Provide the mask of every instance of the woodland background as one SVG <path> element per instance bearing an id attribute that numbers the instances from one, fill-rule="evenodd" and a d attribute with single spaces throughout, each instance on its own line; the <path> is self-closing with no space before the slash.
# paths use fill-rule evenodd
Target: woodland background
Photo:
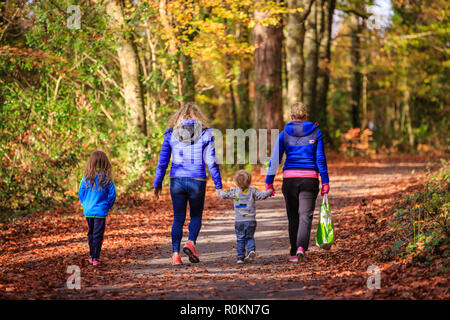
<path id="1" fill-rule="evenodd" d="M 449 1 L 439 0 L 203 0 L 0 0 L 0 299 L 287 299 L 449 299 L 450 242 L 449 123 Z M 187 101 L 196 101 L 210 121 L 209 126 L 223 131 L 230 128 L 281 129 L 288 120 L 290 103 L 303 100 L 309 110 L 309 121 L 318 122 L 324 135 L 331 183 L 330 200 L 336 237 L 330 252 L 311 247 L 307 263 L 287 263 L 287 228 L 280 174 L 275 180 L 276 195 L 258 206 L 258 260 L 239 269 L 235 268 L 233 212 L 229 202 L 216 201 L 213 185 L 208 181 L 200 249 L 203 263 L 174 269 L 170 265 L 170 235 L 173 212 L 167 187 L 158 203 L 150 191 L 168 117 Z M 98 268 L 87 264 L 86 226 L 77 193 L 84 166 L 93 149 L 104 149 L 111 160 L 118 197 L 110 215 L 102 253 L 102 265 Z M 264 179 L 257 166 L 226 164 L 220 165 L 225 188 L 233 187 L 230 178 L 238 165 L 254 172 L 254 186 L 264 189 Z M 67 290 L 67 266 L 81 266 L 82 289 Z M 374 264 L 380 268 L 381 289 L 369 290 L 367 286 L 368 268 Z"/>
<path id="2" fill-rule="evenodd" d="M 379 0 L 290 0 L 286 2 L 258 0 L 116 0 L 66 1 L 2 0 L 0 6 L 0 211 L 10 216 L 62 204 L 68 200 L 74 200 L 84 165 L 90 153 L 97 148 L 106 151 L 113 163 L 116 184 L 120 195 L 152 189 L 153 176 L 168 116 L 186 101 L 195 101 L 210 119 L 210 126 L 222 130 L 229 128 L 282 128 L 289 119 L 289 105 L 298 99 L 308 106 L 311 121 L 318 122 L 326 136 L 326 151 L 349 156 L 367 156 L 409 154 L 440 154 L 448 152 L 449 2 L 444 0 Z M 379 8 L 387 6 L 388 10 L 381 15 Z M 232 165 L 223 165 L 223 170 L 231 169 Z"/>

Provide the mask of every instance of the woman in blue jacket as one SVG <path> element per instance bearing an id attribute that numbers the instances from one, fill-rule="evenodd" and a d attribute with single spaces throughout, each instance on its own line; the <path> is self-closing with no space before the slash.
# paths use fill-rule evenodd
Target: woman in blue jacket
<path id="1" fill-rule="evenodd" d="M 172 162 L 170 173 L 170 191 L 174 215 L 172 230 L 172 265 L 182 264 L 180 253 L 180 244 L 182 239 L 184 222 L 186 217 L 187 204 L 189 201 L 190 212 L 189 235 L 188 240 L 183 247 L 183 252 L 187 254 L 192 263 L 200 262 L 196 247 L 196 241 L 201 227 L 206 187 L 206 177 L 205 164 L 207 164 L 216 189 L 222 189 L 221 177 L 216 157 L 212 130 L 206 127 L 206 120 L 198 106 L 193 103 L 187 103 L 169 119 L 169 129 L 165 131 L 154 183 L 154 193 L 157 200 L 161 192 L 164 177 L 171 158 Z"/>
<path id="2" fill-rule="evenodd" d="M 291 108 L 291 122 L 287 123 L 284 129 L 279 135 L 278 139 L 273 151 L 266 180 L 266 189 L 273 189 L 273 182 L 284 153 L 286 157 L 283 170 L 283 181 L 282 190 L 285 200 L 289 225 L 290 253 L 290 261 L 295 262 L 304 257 L 308 248 L 315 204 L 319 189 L 319 173 L 322 181 L 322 195 L 329 192 L 329 180 L 322 133 L 316 125 L 307 121 L 307 110 L 303 103 L 294 103 Z"/>

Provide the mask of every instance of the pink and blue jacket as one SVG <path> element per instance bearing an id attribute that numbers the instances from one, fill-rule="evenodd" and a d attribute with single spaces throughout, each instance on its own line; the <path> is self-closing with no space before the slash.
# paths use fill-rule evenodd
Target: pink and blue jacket
<path id="1" fill-rule="evenodd" d="M 327 162 L 324 147 L 323 136 L 319 128 L 311 122 L 303 121 L 292 121 L 287 123 L 284 129 L 279 135 L 272 154 L 266 179 L 266 184 L 272 184 L 284 154 L 286 154 L 286 158 L 283 169 L 285 177 L 294 176 L 302 176 L 300 175 L 289 175 L 286 171 L 312 171 L 320 173 L 322 184 L 329 183 L 327 167 Z"/>

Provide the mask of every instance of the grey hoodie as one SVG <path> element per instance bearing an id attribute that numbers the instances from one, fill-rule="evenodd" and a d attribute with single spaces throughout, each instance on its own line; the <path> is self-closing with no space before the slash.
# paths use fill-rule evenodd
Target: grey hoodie
<path id="1" fill-rule="evenodd" d="M 235 210 L 235 222 L 252 221 L 256 220 L 255 200 L 264 200 L 268 198 L 271 194 L 273 190 L 267 190 L 266 192 L 262 192 L 253 187 L 250 187 L 244 192 L 238 187 L 232 188 L 228 191 L 220 190 L 219 196 L 223 199 L 233 199 L 234 206 Z"/>

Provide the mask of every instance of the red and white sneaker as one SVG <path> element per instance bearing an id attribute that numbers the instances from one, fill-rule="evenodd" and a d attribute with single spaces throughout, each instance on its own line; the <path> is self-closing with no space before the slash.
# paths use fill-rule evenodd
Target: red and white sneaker
<path id="1" fill-rule="evenodd" d="M 305 257 L 305 252 L 303 248 L 302 247 L 298 247 L 296 254 L 296 255 L 299 260 L 303 260 Z"/>
<path id="2" fill-rule="evenodd" d="M 88 259 L 88 261 L 91 265 L 92 264 L 94 259 L 91 257 Z"/>
<path id="3" fill-rule="evenodd" d="M 193 263 L 197 263 L 200 262 L 199 257 L 196 251 L 196 247 L 190 242 L 192 241 L 187 241 L 184 246 L 183 248 L 183 252 L 189 257 L 189 261 Z"/>
<path id="4" fill-rule="evenodd" d="M 99 265 L 102 263 L 97 259 L 94 258 L 92 263 L 94 266 Z"/>
<path id="5" fill-rule="evenodd" d="M 289 258 L 289 262 L 295 262 L 293 263 L 298 262 L 298 260 L 297 256 L 292 256 Z"/>

